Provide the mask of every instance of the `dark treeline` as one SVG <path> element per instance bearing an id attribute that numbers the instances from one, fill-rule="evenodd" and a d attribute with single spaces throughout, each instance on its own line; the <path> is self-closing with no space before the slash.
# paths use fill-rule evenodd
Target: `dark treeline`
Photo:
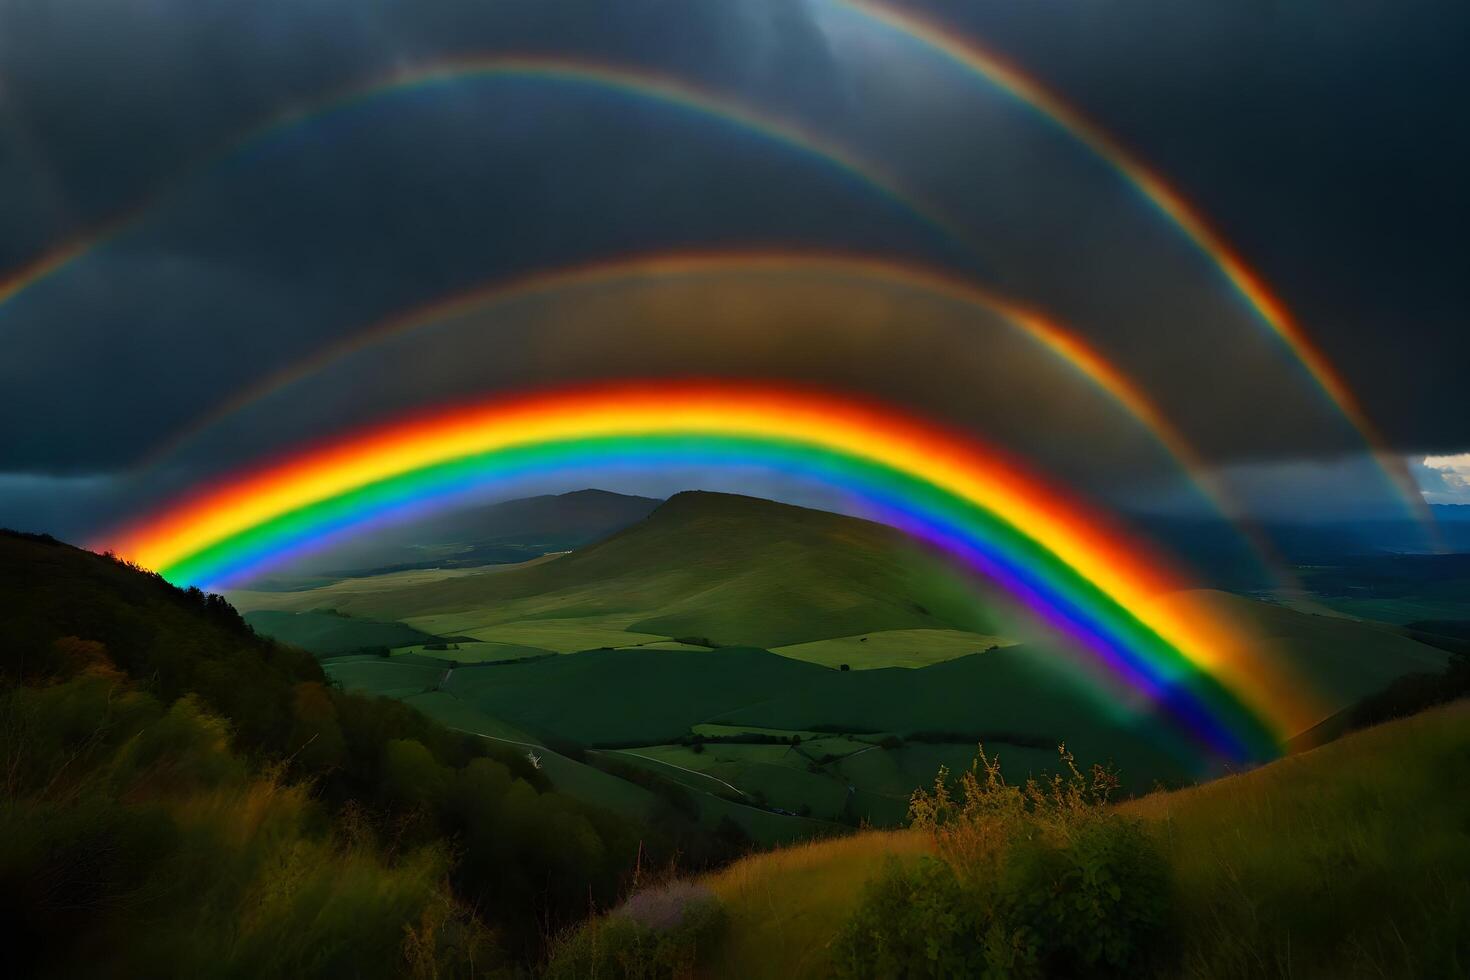
<path id="1" fill-rule="evenodd" d="M 240 944 L 261 895 L 333 898 L 332 881 L 361 880 L 337 905 L 381 903 L 343 918 L 378 926 L 376 935 L 319 937 L 290 962 L 256 960 L 259 971 L 368 976 L 420 972 L 430 975 L 535 962 L 548 935 L 623 895 L 636 866 L 680 860 L 687 866 L 733 856 L 739 842 L 702 832 L 686 809 L 669 801 L 649 825 L 639 825 L 559 794 L 523 754 L 443 728 L 400 702 L 347 694 L 331 686 L 310 654 L 258 637 L 223 598 L 171 586 L 156 575 L 40 537 L 0 531 L 0 710 L 7 770 L 0 856 L 0 901 L 9 949 L 25 949 L 33 972 L 68 972 L 82 957 L 156 975 L 192 973 L 209 954 L 243 962 Z M 291 854 L 315 853 L 317 873 L 275 878 L 279 862 L 245 860 L 268 839 L 198 817 L 228 796 L 235 811 L 276 814 Z M 337 921 L 321 909 L 275 923 L 279 934 L 260 948 L 289 957 L 294 930 Z M 210 880 L 214 868 L 235 884 L 207 889 L 214 904 L 187 902 L 168 881 Z M 162 931 L 194 939 L 167 950 Z"/>

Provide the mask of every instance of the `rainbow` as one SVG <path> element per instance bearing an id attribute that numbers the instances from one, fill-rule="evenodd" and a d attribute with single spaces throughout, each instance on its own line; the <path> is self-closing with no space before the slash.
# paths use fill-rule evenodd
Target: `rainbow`
<path id="1" fill-rule="evenodd" d="M 154 194 L 79 237 L 72 238 L 0 278 L 0 307 L 110 241 L 138 226 L 178 187 L 258 145 L 338 111 L 391 93 L 475 77 L 518 77 L 599 87 L 709 116 L 817 158 L 890 200 L 964 252 L 969 252 L 967 232 L 934 207 L 907 194 L 893 177 L 793 120 L 776 117 L 673 78 L 626 67 L 544 57 L 477 56 L 403 69 L 387 77 L 342 88 L 276 115 L 194 161 Z M 1000 88 L 1088 147 L 1178 228 L 1210 260 L 1259 318 L 1280 338 L 1336 408 L 1365 440 L 1382 472 L 1436 545 L 1439 541 L 1433 517 L 1402 457 L 1395 454 L 1350 387 L 1270 288 L 1188 200 L 1111 135 L 1039 81 L 977 43 L 940 24 L 872 0 L 831 0 L 836 6 L 911 39 Z"/>
<path id="2" fill-rule="evenodd" d="M 465 291 L 389 317 L 270 374 L 205 412 L 148 454 L 138 467 L 148 469 L 186 446 L 220 422 L 327 369 L 352 355 L 432 327 L 437 323 L 495 303 L 612 281 L 755 272 L 794 276 L 829 275 L 853 277 L 893 285 L 938 297 L 970 310 L 994 316 L 1079 375 L 1152 435 L 1214 508 L 1238 529 L 1263 569 L 1285 587 L 1295 584 L 1272 543 L 1214 472 L 1190 440 L 1145 392 L 1072 329 L 1036 310 L 950 273 L 893 259 L 854 255 L 764 249 L 705 253 L 678 252 L 649 254 L 543 270 Z"/>
<path id="3" fill-rule="evenodd" d="M 177 190 L 270 142 L 336 114 L 384 97 L 464 80 L 496 78 L 529 80 L 594 88 L 697 114 L 778 144 L 813 159 L 860 184 L 910 215 L 951 245 L 967 250 L 960 230 L 953 226 L 948 216 L 905 193 L 895 178 L 801 125 L 668 76 L 624 66 L 555 58 L 510 55 L 463 57 L 400 69 L 392 74 L 338 88 L 276 114 L 195 158 L 156 192 L 83 235 L 67 241 L 0 278 L 0 306 L 116 238 L 136 228 Z"/>
<path id="4" fill-rule="evenodd" d="M 704 381 L 625 383 L 547 391 L 450 408 L 352 435 L 202 489 L 96 544 L 179 583 L 211 586 L 253 573 L 322 539 L 394 513 L 449 499 L 471 487 L 524 476 L 598 466 L 757 465 L 840 488 L 868 504 L 876 516 L 973 564 L 1090 655 L 1088 662 L 1147 698 L 1210 758 L 1239 762 L 1272 756 L 1291 727 L 1292 706 L 1284 699 L 1292 688 L 1246 652 L 1250 646 L 1220 621 L 1161 600 L 1182 586 L 1176 574 L 1100 516 L 1075 504 L 992 449 L 888 408 L 800 388 Z"/>
<path id="5" fill-rule="evenodd" d="M 1095 154 L 1188 238 L 1215 267 L 1256 316 L 1281 340 L 1324 394 L 1365 440 L 1382 472 L 1435 543 L 1439 543 L 1434 518 L 1402 456 L 1393 452 L 1384 436 L 1319 344 L 1314 341 L 1265 281 L 1213 226 L 1201 211 L 1133 151 L 1042 82 L 1002 56 L 952 28 L 912 12 L 875 0 L 829 0 L 833 5 L 923 45 L 970 74 L 979 76 L 1040 115 Z"/>

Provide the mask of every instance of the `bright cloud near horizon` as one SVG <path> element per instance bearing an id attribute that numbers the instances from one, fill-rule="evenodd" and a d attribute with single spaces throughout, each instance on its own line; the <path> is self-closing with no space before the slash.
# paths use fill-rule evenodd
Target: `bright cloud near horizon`
<path id="1" fill-rule="evenodd" d="M 1431 479 L 1427 480 L 1421 478 L 1425 500 L 1433 504 L 1470 504 L 1470 452 L 1453 455 L 1425 456 L 1421 462 Z"/>

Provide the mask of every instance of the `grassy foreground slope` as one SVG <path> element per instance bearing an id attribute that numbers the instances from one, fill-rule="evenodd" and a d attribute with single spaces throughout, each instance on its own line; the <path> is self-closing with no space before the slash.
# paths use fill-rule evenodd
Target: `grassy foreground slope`
<path id="1" fill-rule="evenodd" d="M 1470 708 L 1464 701 L 1363 731 L 1250 772 L 1178 792 L 1156 793 L 1122 805 L 1124 812 L 1140 816 L 1167 856 L 1175 881 L 1169 975 L 1203 977 L 1465 976 L 1470 965 Z M 820 977 L 830 974 L 827 953 L 842 923 L 856 909 L 864 883 L 889 859 L 910 861 L 929 851 L 927 838 L 913 831 L 868 834 L 750 857 L 703 880 L 725 905 L 730 927 L 705 963 L 710 976 L 723 978 Z"/>

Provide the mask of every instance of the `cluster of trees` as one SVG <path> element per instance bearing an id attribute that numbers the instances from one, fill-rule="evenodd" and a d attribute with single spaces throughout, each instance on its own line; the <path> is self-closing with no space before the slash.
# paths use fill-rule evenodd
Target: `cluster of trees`
<path id="1" fill-rule="evenodd" d="M 595 906 L 614 903 L 639 861 L 673 861 L 693 824 L 680 824 L 684 839 L 566 798 L 522 754 L 440 727 L 401 702 L 350 695 L 332 687 L 310 654 L 260 638 L 221 597 L 174 588 L 156 575 L 40 537 L 0 532 L 0 684 L 7 738 L 3 880 L 8 925 L 42 938 L 24 943 L 38 957 L 69 957 L 82 948 L 122 964 L 144 942 L 148 929 L 119 930 L 120 908 L 152 922 L 176 899 L 168 881 L 200 881 L 241 868 L 216 897 L 190 951 L 226 953 L 253 918 L 258 894 L 338 906 L 362 905 L 363 935 L 317 936 L 332 949 L 360 948 L 367 959 L 347 962 L 328 952 L 290 963 L 290 972 L 361 976 L 401 971 L 417 957 L 431 974 L 444 956 L 479 955 L 480 971 L 496 962 L 496 948 L 522 964 L 538 958 L 546 937 Z M 194 817 L 225 800 L 278 826 L 276 854 L 314 855 L 312 867 L 273 884 L 269 846 L 224 821 L 195 827 Z M 299 922 L 271 919 L 279 935 L 260 949 L 294 950 L 292 930 L 337 919 L 319 908 Z M 190 972 L 176 960 L 172 966 L 142 973 Z M 356 879 L 356 898 L 341 889 Z M 61 839 L 47 827 L 71 828 Z"/>

